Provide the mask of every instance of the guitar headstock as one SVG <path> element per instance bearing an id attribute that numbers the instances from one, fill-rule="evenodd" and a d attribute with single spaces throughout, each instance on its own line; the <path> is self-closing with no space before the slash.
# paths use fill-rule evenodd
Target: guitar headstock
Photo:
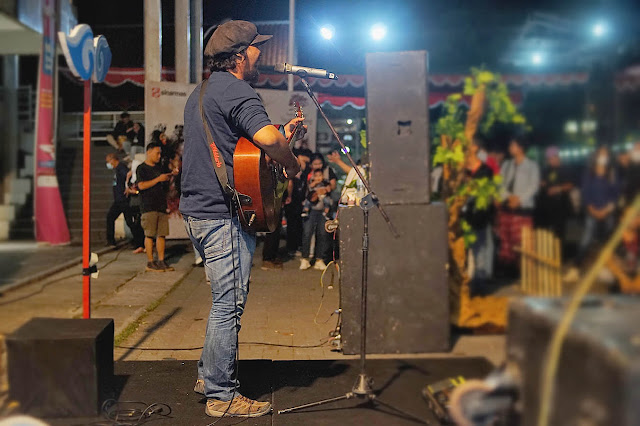
<path id="1" fill-rule="evenodd" d="M 296 101 L 294 102 L 295 112 L 295 117 L 298 118 L 304 118 L 304 114 L 300 104 L 300 103 Z"/>

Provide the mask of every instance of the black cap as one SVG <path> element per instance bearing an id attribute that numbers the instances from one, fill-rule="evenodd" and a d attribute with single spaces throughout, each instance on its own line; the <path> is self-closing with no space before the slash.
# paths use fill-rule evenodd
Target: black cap
<path id="1" fill-rule="evenodd" d="M 207 56 L 213 56 L 221 54 L 235 54 L 245 49 L 251 45 L 259 45 L 270 39 L 273 35 L 263 35 L 259 34 L 255 25 L 251 22 L 239 20 L 232 20 L 222 24 L 214 31 L 205 48 L 204 53 Z"/>

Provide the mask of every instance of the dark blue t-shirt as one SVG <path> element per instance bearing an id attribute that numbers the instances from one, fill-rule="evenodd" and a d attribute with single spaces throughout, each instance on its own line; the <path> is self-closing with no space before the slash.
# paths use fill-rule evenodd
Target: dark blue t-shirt
<path id="1" fill-rule="evenodd" d="M 115 203 L 127 203 L 127 198 L 124 192 L 125 188 L 126 177 L 129 170 L 126 164 L 122 162 L 119 162 L 114 171 L 113 182 L 112 184 L 113 188 L 113 197 Z"/>
<path id="2" fill-rule="evenodd" d="M 233 154 L 239 137 L 246 137 L 251 140 L 255 133 L 271 122 L 260 99 L 255 91 L 247 82 L 238 79 L 228 72 L 213 72 L 210 77 L 203 100 L 205 115 L 215 143 L 224 159 L 230 183 L 233 185 Z M 182 191 L 180 202 L 180 210 L 182 214 L 201 219 L 221 219 L 230 217 L 229 208 L 225 201 L 221 185 L 218 181 L 212 162 L 206 135 L 199 111 L 199 100 L 201 85 L 198 85 L 187 101 L 184 114 L 184 140 L 182 177 L 181 181 Z"/>

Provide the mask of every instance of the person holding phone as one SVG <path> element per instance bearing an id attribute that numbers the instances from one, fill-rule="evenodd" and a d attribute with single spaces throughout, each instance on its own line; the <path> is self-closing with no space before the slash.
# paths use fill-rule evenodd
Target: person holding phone
<path id="1" fill-rule="evenodd" d="M 162 272 L 175 270 L 169 265 L 164 261 L 165 249 L 165 238 L 169 233 L 167 206 L 167 197 L 168 183 L 174 172 L 164 173 L 160 164 L 161 156 L 161 146 L 155 142 L 147 145 L 145 162 L 139 165 L 136 171 L 138 184 L 142 201 L 141 211 L 142 211 L 141 221 L 145 236 L 145 249 L 148 259 L 146 271 Z M 155 261 L 153 251 L 154 238 L 158 257 Z"/>

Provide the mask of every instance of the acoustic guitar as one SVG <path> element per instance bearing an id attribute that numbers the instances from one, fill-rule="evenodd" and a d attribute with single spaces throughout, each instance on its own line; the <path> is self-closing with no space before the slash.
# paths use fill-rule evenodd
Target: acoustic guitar
<path id="1" fill-rule="evenodd" d="M 246 138 L 242 137 L 238 141 L 233 155 L 234 169 L 234 187 L 239 194 L 239 219 L 244 229 L 256 232 L 273 232 L 277 227 L 281 219 L 282 198 L 287 188 L 287 183 L 282 165 L 270 160 L 260 148 Z M 297 124 L 288 141 L 291 148 L 297 134 L 303 125 L 302 121 Z M 296 117 L 304 118 L 300 105 L 296 102 Z"/>

